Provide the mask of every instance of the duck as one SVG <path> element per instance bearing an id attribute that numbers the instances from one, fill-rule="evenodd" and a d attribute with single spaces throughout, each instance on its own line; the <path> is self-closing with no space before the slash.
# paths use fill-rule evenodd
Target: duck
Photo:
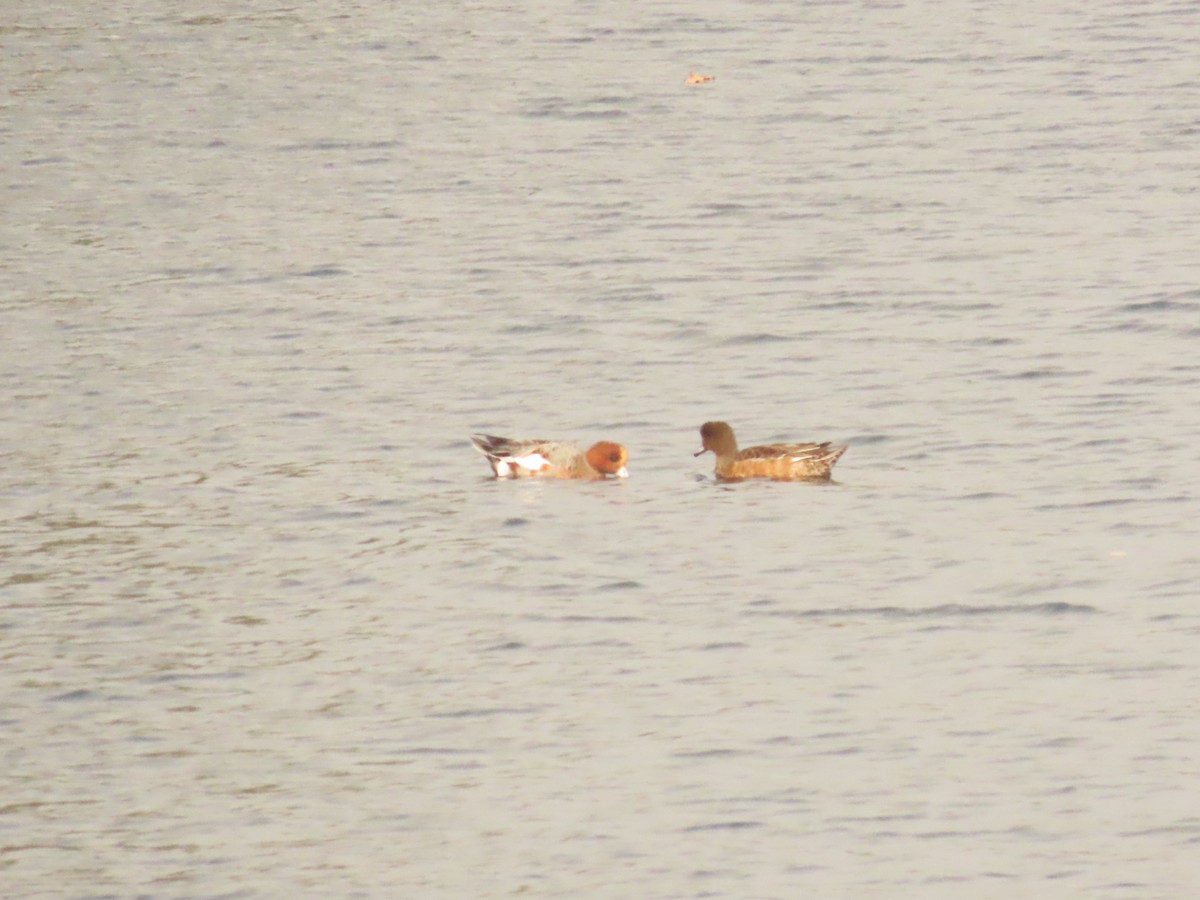
<path id="1" fill-rule="evenodd" d="M 734 431 L 729 424 L 721 421 L 709 421 L 700 428 L 703 447 L 694 457 L 710 451 L 716 455 L 715 474 L 719 480 L 738 480 L 757 477 L 785 481 L 830 479 L 832 467 L 848 447 L 833 445 L 829 442 L 819 443 L 781 443 L 755 446 L 739 451 Z"/>
<path id="2" fill-rule="evenodd" d="M 573 443 L 562 441 L 533 439 L 527 440 L 513 439 L 486 434 L 471 435 L 473 446 L 488 459 L 496 479 L 534 477 L 565 479 L 601 479 L 609 477 L 627 478 L 628 451 L 622 444 L 606 440 L 595 443 L 585 452 Z"/>

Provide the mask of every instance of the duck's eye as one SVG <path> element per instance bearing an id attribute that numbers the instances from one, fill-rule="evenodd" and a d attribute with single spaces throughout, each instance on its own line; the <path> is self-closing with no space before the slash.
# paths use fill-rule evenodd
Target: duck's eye
<path id="1" fill-rule="evenodd" d="M 620 461 L 620 455 L 619 451 L 614 451 L 609 454 L 609 461 L 616 463 Z"/>

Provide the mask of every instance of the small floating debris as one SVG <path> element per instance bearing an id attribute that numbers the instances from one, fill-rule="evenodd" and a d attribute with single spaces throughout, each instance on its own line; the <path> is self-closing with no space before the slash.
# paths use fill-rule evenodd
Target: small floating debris
<path id="1" fill-rule="evenodd" d="M 695 72 L 690 72 L 685 80 L 685 83 L 691 85 L 699 84 L 715 80 L 715 76 L 703 74 Z"/>

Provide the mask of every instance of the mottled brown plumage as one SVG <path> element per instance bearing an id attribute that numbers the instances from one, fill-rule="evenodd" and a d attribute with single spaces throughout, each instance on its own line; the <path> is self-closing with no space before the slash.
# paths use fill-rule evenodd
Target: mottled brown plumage
<path id="1" fill-rule="evenodd" d="M 711 450 L 716 455 L 715 472 L 717 478 L 724 480 L 737 480 L 756 477 L 777 480 L 826 480 L 830 478 L 832 467 L 847 448 L 829 443 L 783 443 L 755 446 L 739 451 L 733 429 L 725 422 L 707 422 L 700 429 L 703 447 L 695 456 Z"/>

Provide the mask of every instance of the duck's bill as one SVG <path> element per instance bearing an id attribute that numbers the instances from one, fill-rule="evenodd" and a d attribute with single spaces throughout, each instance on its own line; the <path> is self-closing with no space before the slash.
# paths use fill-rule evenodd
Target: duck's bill
<path id="1" fill-rule="evenodd" d="M 702 448 L 702 449 L 698 451 L 693 454 L 694 457 L 698 457 L 704 453 L 707 452 L 707 448 Z"/>

